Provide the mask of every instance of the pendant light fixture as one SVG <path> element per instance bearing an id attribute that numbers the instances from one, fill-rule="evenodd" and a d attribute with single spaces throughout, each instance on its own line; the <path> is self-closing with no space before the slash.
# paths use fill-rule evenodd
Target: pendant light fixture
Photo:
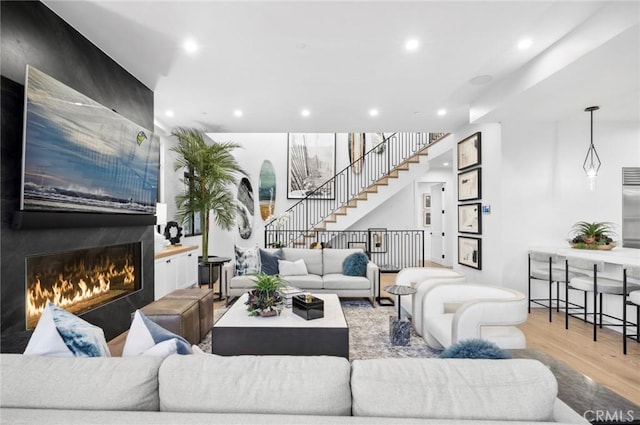
<path id="1" fill-rule="evenodd" d="M 594 191 L 596 186 L 596 179 L 598 171 L 601 165 L 601 162 L 593 143 L 593 111 L 599 110 L 599 106 L 586 107 L 585 112 L 590 112 L 590 144 L 583 164 L 583 168 L 589 180 L 589 187 L 591 191 Z"/>

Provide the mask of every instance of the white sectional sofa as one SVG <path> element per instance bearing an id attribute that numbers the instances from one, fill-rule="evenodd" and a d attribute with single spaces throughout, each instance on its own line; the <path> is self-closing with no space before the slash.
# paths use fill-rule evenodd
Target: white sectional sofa
<path id="1" fill-rule="evenodd" d="M 382 359 L 349 361 L 343 358 L 323 356 L 257 356 L 173 355 L 166 358 L 138 357 L 63 358 L 2 354 L 0 358 L 0 419 L 7 424 L 57 424 L 76 425 L 109 424 L 423 424 L 564 423 L 589 423 L 557 398 L 557 382 L 548 368 L 536 360 Z"/>
<path id="2" fill-rule="evenodd" d="M 379 267 L 370 261 L 367 266 L 366 276 L 348 276 L 343 274 L 343 260 L 351 254 L 362 251 L 358 249 L 308 249 L 282 248 L 285 261 L 292 261 L 303 260 L 308 271 L 307 275 L 283 276 L 288 284 L 303 290 L 318 293 L 334 293 L 341 297 L 366 297 L 375 306 L 374 300 L 378 286 Z M 235 262 L 231 261 L 222 265 L 221 286 L 224 295 L 228 301 L 229 297 L 237 297 L 247 292 L 255 286 L 254 281 L 251 275 L 235 276 Z M 272 253 L 276 251 L 275 249 L 267 249 Z"/>

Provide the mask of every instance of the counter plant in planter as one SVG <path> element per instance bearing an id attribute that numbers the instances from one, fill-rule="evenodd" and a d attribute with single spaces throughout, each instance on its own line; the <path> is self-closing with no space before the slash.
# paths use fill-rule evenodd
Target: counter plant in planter
<path id="1" fill-rule="evenodd" d="M 245 303 L 251 316 L 275 316 L 280 314 L 284 306 L 284 299 L 278 290 L 285 286 L 285 281 L 278 275 L 268 275 L 264 273 L 260 273 L 255 276 L 254 280 L 256 284 L 255 289 L 249 291 L 247 303 Z"/>
<path id="2" fill-rule="evenodd" d="M 572 233 L 572 238 L 569 242 L 573 248 L 582 249 L 588 249 L 609 250 L 614 248 L 616 244 L 613 240 L 612 236 L 615 236 L 614 227 L 613 223 L 607 222 L 591 222 L 581 221 L 574 224 L 571 229 Z"/>

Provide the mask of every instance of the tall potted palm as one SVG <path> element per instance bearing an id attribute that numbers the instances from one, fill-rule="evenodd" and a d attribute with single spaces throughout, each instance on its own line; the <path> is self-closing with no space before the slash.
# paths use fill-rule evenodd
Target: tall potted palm
<path id="1" fill-rule="evenodd" d="M 208 257 L 210 222 L 212 218 L 216 225 L 225 230 L 230 230 L 235 222 L 237 205 L 229 185 L 235 185 L 237 181 L 236 175 L 244 172 L 232 154 L 233 150 L 241 146 L 232 142 L 207 144 L 201 131 L 188 128 L 176 128 L 170 133 L 178 139 L 178 144 L 170 149 L 178 154 L 174 167 L 175 171 L 186 168 L 185 177 L 181 180 L 185 183 L 186 191 L 176 197 L 178 221 L 186 224 L 190 219 L 199 214 L 202 236 L 202 256 L 205 261 Z"/>

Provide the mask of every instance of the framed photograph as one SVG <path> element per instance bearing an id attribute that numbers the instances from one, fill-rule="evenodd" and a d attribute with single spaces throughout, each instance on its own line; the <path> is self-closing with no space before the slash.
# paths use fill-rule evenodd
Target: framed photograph
<path id="1" fill-rule="evenodd" d="M 458 233 L 464 233 L 481 234 L 481 203 L 472 203 L 474 204 L 458 205 Z"/>
<path id="2" fill-rule="evenodd" d="M 477 238 L 458 236 L 458 263 L 470 267 L 481 270 L 481 239 Z"/>
<path id="3" fill-rule="evenodd" d="M 429 193 L 423 193 L 423 208 L 426 209 L 431 207 L 431 194 Z"/>
<path id="4" fill-rule="evenodd" d="M 457 143 L 457 164 L 458 170 L 461 170 L 481 164 L 481 133 L 478 132 Z"/>
<path id="5" fill-rule="evenodd" d="M 481 197 L 481 168 L 477 168 L 472 170 L 464 172 L 458 174 L 458 201 L 464 201 L 480 199 Z"/>
<path id="6" fill-rule="evenodd" d="M 423 212 L 423 227 L 429 227 L 431 224 L 431 214 L 430 207 L 429 209 L 425 209 Z"/>
<path id="7" fill-rule="evenodd" d="M 361 242 L 352 241 L 348 242 L 348 248 L 353 249 L 360 249 L 364 252 L 367 253 L 367 243 L 365 242 Z"/>
<path id="8" fill-rule="evenodd" d="M 336 133 L 289 133 L 288 141 L 287 199 L 301 199 L 308 196 L 317 199 L 335 199 L 335 183 L 324 184 L 335 175 L 336 163 Z"/>
<path id="9" fill-rule="evenodd" d="M 371 253 L 383 253 L 387 252 L 387 228 L 368 228 L 369 234 L 369 245 Z"/>

